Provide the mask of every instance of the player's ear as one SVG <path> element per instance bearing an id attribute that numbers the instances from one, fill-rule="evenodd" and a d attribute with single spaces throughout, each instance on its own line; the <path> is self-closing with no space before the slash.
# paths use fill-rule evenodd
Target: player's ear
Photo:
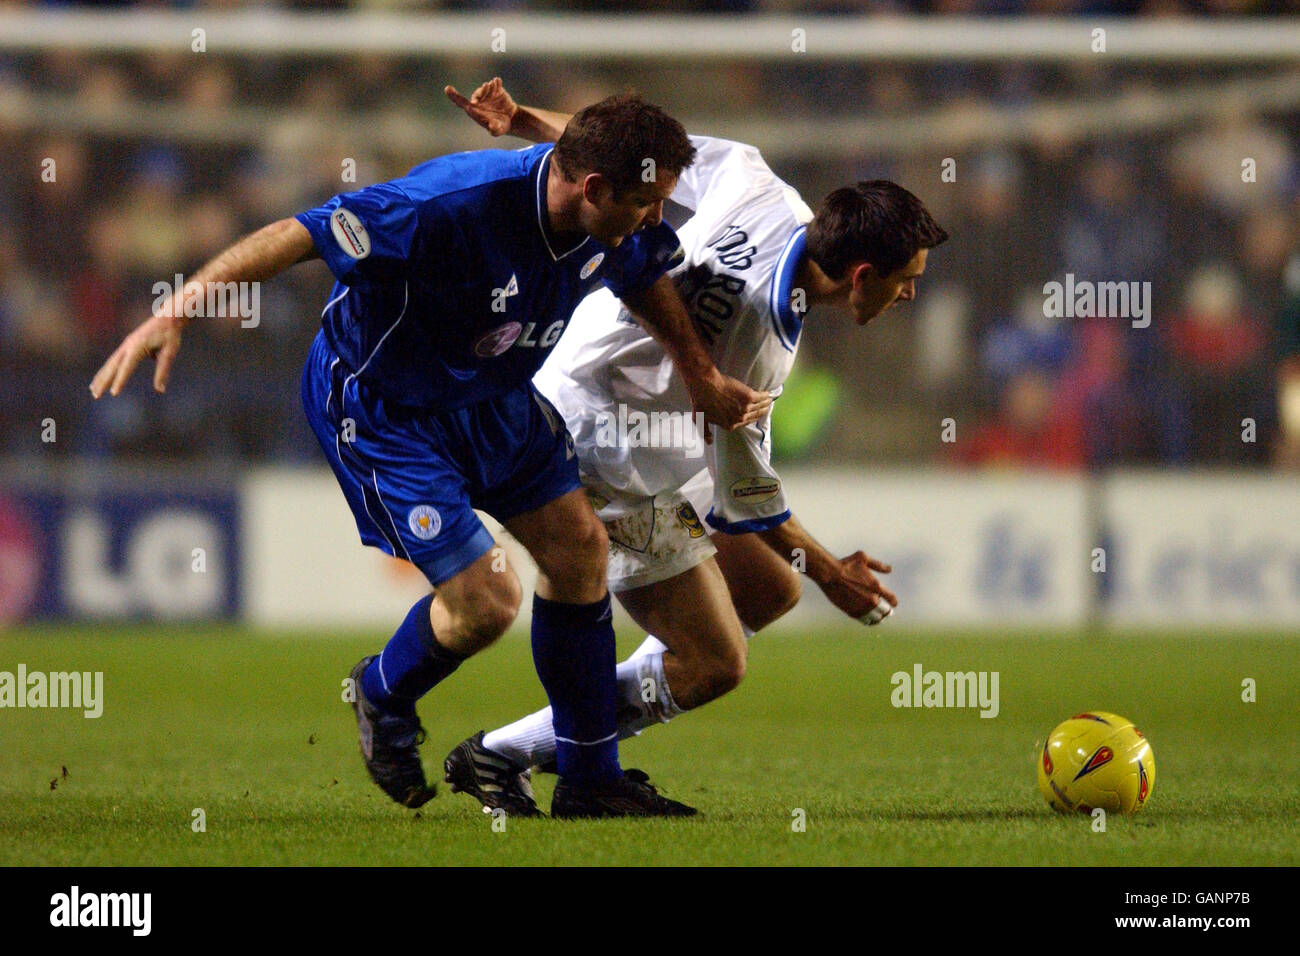
<path id="1" fill-rule="evenodd" d="M 589 173 L 582 179 L 582 187 L 584 199 L 592 205 L 603 205 L 611 199 L 613 194 L 613 187 L 609 180 L 599 173 Z"/>
<path id="2" fill-rule="evenodd" d="M 853 289 L 859 290 L 873 278 L 879 275 L 869 262 L 864 261 L 852 266 L 850 270 L 851 284 Z"/>

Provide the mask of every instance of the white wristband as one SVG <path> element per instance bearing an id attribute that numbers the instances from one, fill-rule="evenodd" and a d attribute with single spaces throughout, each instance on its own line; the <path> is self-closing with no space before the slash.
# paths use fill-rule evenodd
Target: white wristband
<path id="1" fill-rule="evenodd" d="M 893 612 L 893 607 L 883 598 L 878 600 L 877 606 L 859 618 L 859 621 L 869 626 L 877 624 L 888 616 Z"/>

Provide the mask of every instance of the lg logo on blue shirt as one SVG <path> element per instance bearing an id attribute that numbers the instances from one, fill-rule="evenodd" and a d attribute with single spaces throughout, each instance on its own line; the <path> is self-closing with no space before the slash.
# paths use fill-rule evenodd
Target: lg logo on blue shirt
<path id="1" fill-rule="evenodd" d="M 474 354 L 480 358 L 489 358 L 501 355 L 513 346 L 549 348 L 555 345 L 565 328 L 566 320 L 557 320 L 548 326 L 539 339 L 534 338 L 537 323 L 531 321 L 526 325 L 516 322 L 506 323 L 491 330 L 479 337 L 474 344 Z"/>

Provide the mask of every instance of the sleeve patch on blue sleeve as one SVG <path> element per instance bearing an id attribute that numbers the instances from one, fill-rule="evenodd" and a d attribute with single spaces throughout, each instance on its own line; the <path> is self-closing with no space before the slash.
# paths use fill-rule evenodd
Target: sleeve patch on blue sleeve
<path id="1" fill-rule="evenodd" d="M 340 206 L 332 214 L 330 218 L 331 231 L 343 252 L 354 260 L 365 259 L 371 252 L 371 241 L 365 226 L 355 214 Z"/>

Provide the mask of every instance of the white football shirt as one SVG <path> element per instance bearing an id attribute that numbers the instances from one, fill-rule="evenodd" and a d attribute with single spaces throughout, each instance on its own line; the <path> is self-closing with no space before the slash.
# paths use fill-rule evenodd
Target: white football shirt
<path id="1" fill-rule="evenodd" d="M 584 482 L 611 503 L 628 502 L 630 507 L 647 498 L 701 483 L 705 469 L 714 487 L 708 521 L 715 529 L 732 533 L 765 530 L 789 518 L 784 489 L 771 461 L 770 413 L 761 422 L 732 431 L 712 428 L 714 443 L 705 446 L 689 420 L 692 407 L 688 392 L 661 345 L 638 325 L 611 293 L 602 289 L 585 299 L 533 383 L 562 413 L 575 440 Z M 772 173 L 755 147 L 721 139 L 691 136 L 698 158 L 681 176 L 670 199 L 694 212 L 678 232 L 686 256 L 671 274 L 720 372 L 778 396 L 793 363 L 801 328 L 801 313 L 791 306 L 795 274 L 803 257 L 805 228 L 813 213 L 794 190 Z M 667 423 L 675 415 L 672 447 L 663 447 L 669 428 L 638 429 L 638 419 Z"/>

